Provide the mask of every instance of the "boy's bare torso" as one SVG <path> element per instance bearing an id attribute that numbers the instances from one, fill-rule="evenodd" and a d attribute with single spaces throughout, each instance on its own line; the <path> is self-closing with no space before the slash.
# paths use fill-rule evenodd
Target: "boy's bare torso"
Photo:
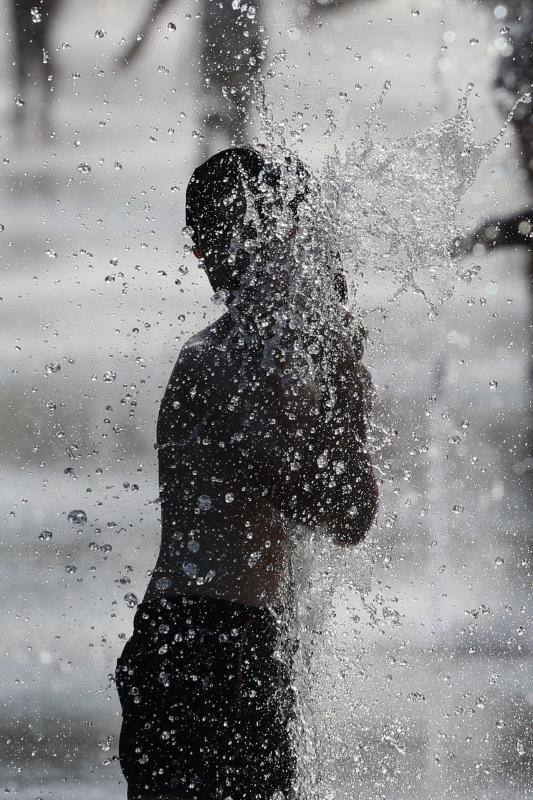
<path id="1" fill-rule="evenodd" d="M 268 393 L 256 370 L 255 356 L 247 356 L 251 363 L 243 364 L 242 354 L 232 352 L 228 345 L 229 315 L 225 316 L 186 343 L 174 369 L 162 402 L 158 425 L 158 436 L 162 513 L 162 536 L 160 554 L 145 597 L 179 594 L 203 594 L 254 606 L 279 605 L 285 567 L 285 548 L 286 527 L 267 476 L 279 466 L 273 462 L 268 440 L 275 435 L 275 418 L 265 421 L 269 411 Z"/>
<path id="2" fill-rule="evenodd" d="M 161 551 L 145 597 L 201 594 L 253 606 L 283 605 L 286 573 L 287 538 L 294 530 L 294 522 L 313 528 L 324 526 L 335 543 L 352 546 L 362 539 L 373 521 L 377 505 L 377 487 L 366 445 L 366 421 L 370 408 L 371 382 L 369 374 L 356 355 L 348 335 L 337 336 L 329 377 L 324 378 L 320 357 L 312 357 L 296 346 L 292 333 L 272 350 L 265 346 L 263 318 L 250 318 L 249 337 L 229 312 L 184 345 L 161 403 L 157 434 L 162 520 Z"/>

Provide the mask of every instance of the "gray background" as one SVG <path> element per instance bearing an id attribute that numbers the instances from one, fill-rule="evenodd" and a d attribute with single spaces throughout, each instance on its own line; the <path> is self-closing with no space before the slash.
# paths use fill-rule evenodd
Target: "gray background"
<path id="1" fill-rule="evenodd" d="M 123 600 L 127 591 L 142 596 L 158 548 L 157 474 L 153 445 L 158 402 L 183 339 L 217 315 L 205 278 L 182 248 L 184 186 L 198 158 L 195 109 L 196 43 L 193 1 L 168 8 L 139 62 L 118 74 L 113 59 L 121 38 L 132 36 L 147 4 L 124 0 L 68 1 L 55 28 L 59 77 L 52 113 L 55 137 L 13 135 L 14 88 L 5 80 L 0 88 L 1 248 L 2 531 L 0 564 L 2 607 L 2 788 L 19 798 L 124 798 L 125 789 L 116 760 L 120 710 L 110 676 L 135 612 Z M 325 798 L 526 798 L 533 786 L 531 653 L 527 498 L 532 462 L 526 448 L 530 412 L 527 393 L 529 300 L 522 254 L 502 252 L 471 260 L 482 265 L 480 279 L 461 287 L 433 323 L 418 298 L 404 298 L 384 320 L 372 320 L 367 356 L 378 387 L 376 423 L 397 432 L 378 456 L 384 479 L 380 517 L 370 542 L 347 558 L 331 624 L 315 668 L 319 795 Z M 323 139 L 326 109 L 336 109 L 340 145 L 356 137 L 386 78 L 393 81 L 383 112 L 391 131 L 403 134 L 453 113 L 458 95 L 470 80 L 476 82 L 471 108 L 482 141 L 497 132 L 502 122 L 491 88 L 499 26 L 491 7 L 454 0 L 413 2 L 390 0 L 363 4 L 328 17 L 322 27 L 298 24 L 297 3 L 271 3 L 268 18 L 271 52 L 287 49 L 287 72 L 266 86 L 279 120 L 308 103 L 315 114 L 299 151 L 310 163 L 319 163 L 336 139 Z M 511 131 L 483 167 L 460 212 L 467 227 L 488 214 L 520 207 L 527 199 Z M 6 8 L 0 18 L 0 54 L 5 72 L 11 59 Z M 80 531 L 66 519 L 72 509 L 84 509 L 89 521 Z M 370 580 L 364 608 L 358 589 Z M 45 374 L 50 362 L 61 364 L 58 373 Z M 348 92 L 352 104 L 339 103 L 340 91 Z"/>

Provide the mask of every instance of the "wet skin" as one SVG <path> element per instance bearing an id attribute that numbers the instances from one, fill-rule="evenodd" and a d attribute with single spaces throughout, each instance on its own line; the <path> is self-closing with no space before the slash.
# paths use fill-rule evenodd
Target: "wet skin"
<path id="1" fill-rule="evenodd" d="M 365 442 L 371 384 L 369 374 L 358 360 L 348 336 L 338 338 L 334 350 L 334 376 L 325 387 L 296 361 L 289 343 L 278 359 L 277 369 L 265 365 L 262 348 L 250 345 L 237 334 L 229 313 L 186 343 L 174 369 L 161 404 L 157 435 L 159 458 L 162 522 L 161 550 L 145 599 L 164 594 L 202 594 L 255 606 L 277 605 L 281 600 L 287 540 L 295 523 L 327 529 L 339 544 L 352 545 L 361 540 L 371 524 L 377 507 L 377 488 Z"/>

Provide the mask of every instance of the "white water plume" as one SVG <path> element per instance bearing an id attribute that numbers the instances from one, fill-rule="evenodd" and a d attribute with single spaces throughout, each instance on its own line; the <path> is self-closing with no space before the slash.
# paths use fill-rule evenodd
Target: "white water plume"
<path id="1" fill-rule="evenodd" d="M 467 103 L 472 84 L 459 100 L 456 115 L 395 140 L 388 133 L 380 117 L 381 107 L 390 84 L 386 85 L 366 125 L 365 136 L 349 145 L 343 155 L 338 151 L 326 158 L 321 169 L 315 172 L 311 198 L 303 210 L 302 223 L 293 243 L 293 272 L 285 319 L 291 321 L 291 327 L 302 330 L 302 349 L 318 335 L 322 347 L 327 345 L 327 336 L 345 317 L 338 313 L 339 304 L 332 280 L 331 259 L 338 259 L 348 283 L 352 333 L 357 336 L 359 322 L 375 310 L 386 311 L 387 304 L 400 301 L 404 293 L 418 294 L 430 317 L 434 317 L 460 280 L 471 281 L 476 269 L 465 270 L 460 261 L 461 230 L 456 219 L 458 207 L 476 177 L 479 166 L 501 140 L 511 120 L 512 112 L 498 134 L 487 142 L 477 142 Z M 367 543 L 350 552 L 332 549 L 329 537 L 318 534 L 310 538 L 296 537 L 291 551 L 293 600 L 292 637 L 299 645 L 294 660 L 294 685 L 297 703 L 293 730 L 299 762 L 297 792 L 299 800 L 324 799 L 324 782 L 321 776 L 328 753 L 328 723 L 317 716 L 317 699 L 331 690 L 331 681 L 322 682 L 327 661 L 331 670 L 335 637 L 332 631 L 335 596 L 354 589 L 364 601 L 371 580 L 372 543 Z M 268 111 L 262 116 L 273 160 L 282 163 L 287 146 Z M 382 446 L 383 432 L 370 439 L 377 452 Z M 304 336 L 310 322 L 313 336 Z M 528 100 L 523 96 L 515 105 Z"/>

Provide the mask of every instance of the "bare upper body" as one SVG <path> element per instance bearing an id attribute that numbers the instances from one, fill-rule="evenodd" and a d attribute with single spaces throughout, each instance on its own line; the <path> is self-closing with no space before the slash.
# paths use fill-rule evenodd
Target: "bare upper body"
<path id="1" fill-rule="evenodd" d="M 276 370 L 265 365 L 262 353 L 236 334 L 230 313 L 187 342 L 174 368 L 160 408 L 157 433 L 162 515 L 161 550 L 145 598 L 172 594 L 207 595 L 253 606 L 278 605 L 281 601 L 288 537 L 295 522 L 311 527 L 324 526 L 338 544 L 357 544 L 369 529 L 377 507 L 377 488 L 366 446 L 366 422 L 371 386 L 368 374 L 355 355 L 348 336 L 338 343 L 333 376 L 326 386 L 293 362 L 289 346 Z"/>

